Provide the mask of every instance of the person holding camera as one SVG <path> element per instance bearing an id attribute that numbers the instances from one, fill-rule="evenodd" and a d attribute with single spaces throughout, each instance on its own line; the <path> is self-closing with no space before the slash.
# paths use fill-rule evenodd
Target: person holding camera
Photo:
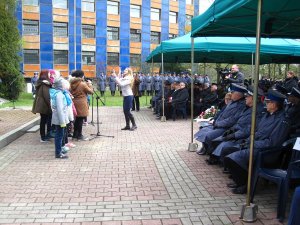
<path id="1" fill-rule="evenodd" d="M 132 69 L 128 68 L 125 69 L 123 73 L 123 78 L 120 77 L 121 73 L 121 69 L 120 67 L 119 73 L 119 77 L 116 78 L 116 82 L 120 87 L 122 92 L 123 98 L 123 110 L 125 118 L 126 124 L 126 126 L 120 130 L 129 130 L 133 131 L 137 128 L 134 117 L 133 116 L 130 111 L 132 107 L 133 99 L 133 93 L 132 89 L 134 81 Z M 130 120 L 132 124 L 132 125 L 131 129 L 130 127 Z"/>
<path id="2" fill-rule="evenodd" d="M 226 83 L 234 83 L 243 84 L 244 82 L 244 74 L 239 71 L 239 66 L 235 64 L 231 66 L 231 72 L 225 76 L 224 80 L 228 82 Z"/>

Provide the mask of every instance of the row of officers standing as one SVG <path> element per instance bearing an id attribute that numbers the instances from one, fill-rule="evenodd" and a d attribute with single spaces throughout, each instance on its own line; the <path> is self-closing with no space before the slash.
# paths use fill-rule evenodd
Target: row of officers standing
<path id="1" fill-rule="evenodd" d="M 164 74 L 160 74 L 156 73 L 153 75 L 148 74 L 146 75 L 142 73 L 134 73 L 133 76 L 138 78 L 139 82 L 139 90 L 140 96 L 147 94 L 149 96 L 158 93 L 161 89 L 162 85 L 162 81 L 167 81 L 172 84 L 173 83 L 184 82 L 188 86 L 190 85 L 192 80 L 190 75 L 184 73 L 178 74 L 170 74 L 172 73 Z M 114 96 L 117 89 L 120 90 L 116 82 L 116 78 L 117 76 L 115 72 L 114 72 L 108 77 L 103 73 L 97 76 L 97 81 L 98 89 L 103 97 L 106 87 L 109 87 L 112 96 Z M 195 74 L 195 80 L 199 83 L 210 83 L 210 78 L 206 75 L 199 75 Z"/>

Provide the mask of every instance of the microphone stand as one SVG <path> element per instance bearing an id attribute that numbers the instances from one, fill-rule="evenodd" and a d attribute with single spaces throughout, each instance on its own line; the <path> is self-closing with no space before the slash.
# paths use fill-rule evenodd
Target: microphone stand
<path id="1" fill-rule="evenodd" d="M 99 120 L 99 99 L 104 106 L 105 106 L 105 104 L 97 93 L 94 90 L 94 94 L 96 95 L 96 110 L 97 114 L 96 112 L 97 120 L 97 133 L 95 134 L 91 134 L 91 136 L 94 136 L 89 140 L 93 140 L 92 139 L 100 137 L 100 136 L 105 137 L 109 137 L 114 138 L 114 136 L 106 135 L 101 135 L 100 132 L 99 123 L 100 125 Z"/>
<path id="2" fill-rule="evenodd" d="M 94 98 L 94 94 L 92 94 L 92 101 L 91 99 L 92 107 L 92 117 L 90 123 L 91 124 L 94 126 L 94 122 L 93 118 L 94 120 L 93 113 L 93 106 Z"/>

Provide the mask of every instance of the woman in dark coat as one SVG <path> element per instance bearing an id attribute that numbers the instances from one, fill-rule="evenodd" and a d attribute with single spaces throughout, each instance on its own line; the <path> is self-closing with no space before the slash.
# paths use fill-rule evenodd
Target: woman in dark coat
<path id="1" fill-rule="evenodd" d="M 134 80 L 132 88 L 133 94 L 133 102 L 132 111 L 135 111 L 135 108 L 137 112 L 138 111 L 140 110 L 140 102 L 139 100 L 140 94 L 139 90 L 140 80 L 137 74 L 134 74 Z"/>
<path id="2" fill-rule="evenodd" d="M 36 88 L 36 95 L 33 104 L 32 111 L 34 114 L 39 113 L 41 118 L 40 121 L 40 135 L 41 137 L 40 142 L 48 142 L 50 137 L 51 125 L 51 117 L 52 113 L 50 105 L 50 97 L 49 90 L 51 87 L 49 76 L 49 71 L 47 70 L 42 70 L 40 73 L 38 81 L 37 79 Z M 45 130 L 47 124 L 47 136 Z"/>

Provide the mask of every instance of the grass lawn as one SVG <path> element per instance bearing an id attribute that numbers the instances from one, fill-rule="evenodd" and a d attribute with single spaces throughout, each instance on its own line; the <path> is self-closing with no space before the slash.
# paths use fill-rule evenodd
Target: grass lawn
<path id="1" fill-rule="evenodd" d="M 119 92 L 117 91 L 115 96 L 111 96 L 110 91 L 106 91 L 105 94 L 101 99 L 105 104 L 105 106 L 122 106 L 123 102 L 123 99 Z M 32 93 L 26 93 L 22 92 L 18 100 L 15 102 L 15 106 L 18 107 L 24 106 L 31 107 L 33 103 Z M 140 98 L 140 105 L 141 107 L 148 106 L 150 103 L 151 96 L 143 96 L 141 97 Z M 8 102 L 1 105 L 0 104 L 0 108 L 11 107 L 13 107 L 13 102 Z M 96 106 L 96 97 L 94 94 L 94 100 L 93 105 Z M 102 104 L 99 100 L 99 106 L 102 106 Z M 99 92 L 97 92 L 98 96 L 100 96 Z"/>

